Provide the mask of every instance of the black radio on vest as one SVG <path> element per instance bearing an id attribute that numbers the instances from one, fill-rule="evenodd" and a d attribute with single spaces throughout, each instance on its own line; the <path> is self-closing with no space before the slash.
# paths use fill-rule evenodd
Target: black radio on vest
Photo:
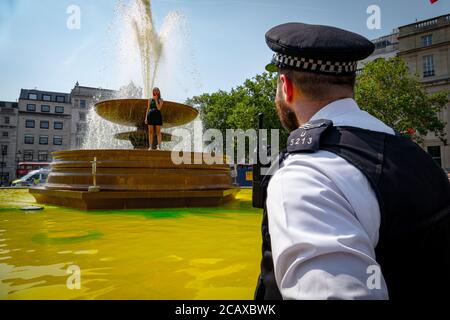
<path id="1" fill-rule="evenodd" d="M 387 285 L 390 299 L 442 298 L 440 288 L 448 289 L 450 285 L 450 184 L 447 176 L 434 160 L 415 143 L 406 137 L 351 127 L 334 127 L 330 120 L 316 120 L 308 123 L 293 131 L 289 137 L 287 151 L 280 154 L 280 163 L 287 154 L 300 153 L 312 153 L 322 150 L 331 152 L 343 158 L 360 170 L 369 181 L 376 195 L 380 209 L 381 221 L 378 244 L 375 249 L 377 261 L 380 265 Z M 255 299 L 282 299 L 275 279 L 266 206 L 266 194 L 270 176 L 263 176 L 253 191 L 259 194 L 254 197 L 254 206 L 264 209 L 262 230 L 263 246 L 263 254 Z"/>

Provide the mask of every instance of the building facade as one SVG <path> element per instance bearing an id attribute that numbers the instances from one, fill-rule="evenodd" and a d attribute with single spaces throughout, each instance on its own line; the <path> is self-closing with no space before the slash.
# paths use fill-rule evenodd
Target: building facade
<path id="1" fill-rule="evenodd" d="M 75 149 L 82 147 L 87 131 L 88 114 L 96 103 L 103 100 L 112 99 L 116 96 L 117 91 L 105 89 L 81 86 L 77 83 L 70 93 L 54 92 L 31 89 L 22 89 L 17 103 L 13 102 L 0 101 L 0 184 L 9 185 L 10 182 L 18 177 L 18 164 L 24 162 L 28 165 L 45 165 L 52 162 L 52 152 Z"/>
<path id="2" fill-rule="evenodd" d="M 17 133 L 18 115 L 18 103 L 12 102 L 0 101 L 0 158 L 0 185 L 8 185 L 11 180 L 15 178 L 15 174 L 18 162 L 16 146 Z"/>
<path id="3" fill-rule="evenodd" d="M 88 115 L 90 111 L 97 102 L 114 98 L 116 92 L 112 90 L 97 88 L 81 86 L 77 82 L 75 86 L 71 91 L 72 108 L 71 143 L 71 149 L 78 149 L 82 147 L 86 136 Z"/>
<path id="4" fill-rule="evenodd" d="M 446 90 L 450 90 L 450 14 L 445 15 L 403 26 L 399 28 L 399 50 L 398 55 L 406 61 L 412 74 L 417 74 L 421 79 L 428 93 L 434 93 Z M 424 139 L 423 146 L 444 169 L 450 170 L 450 146 L 445 146 L 435 135 L 430 133 Z M 445 131 L 447 140 L 450 144 L 450 103 L 439 115 L 440 120 L 447 123 Z"/>
<path id="5" fill-rule="evenodd" d="M 401 57 L 408 65 L 410 73 L 419 77 L 426 90 L 430 94 L 446 90 L 450 90 L 450 14 L 445 15 L 399 27 L 390 34 L 379 38 L 372 41 L 376 48 L 373 54 L 358 65 L 360 70 L 366 63 L 380 58 L 387 59 L 396 56 Z M 424 139 L 422 146 L 445 170 L 450 171 L 450 146 L 445 146 L 434 133 L 429 133 Z M 450 103 L 445 108 L 438 116 L 440 120 L 447 123 L 445 130 L 446 134 L 446 139 L 450 144 Z"/>
<path id="6" fill-rule="evenodd" d="M 397 56 L 399 52 L 399 43 L 398 36 L 399 32 L 396 28 L 391 34 L 372 40 L 375 46 L 375 50 L 374 53 L 364 60 L 358 63 L 358 69 L 362 69 L 364 65 L 370 62 L 381 58 L 384 59 L 388 59 Z"/>
<path id="7" fill-rule="evenodd" d="M 35 162 L 46 163 L 52 161 L 52 152 L 70 149 L 71 137 L 71 128 L 72 104 L 70 94 L 44 91 L 22 89 L 20 95 L 18 104 L 19 112 L 17 128 L 17 153 L 21 154 L 21 161 L 26 162 Z"/>

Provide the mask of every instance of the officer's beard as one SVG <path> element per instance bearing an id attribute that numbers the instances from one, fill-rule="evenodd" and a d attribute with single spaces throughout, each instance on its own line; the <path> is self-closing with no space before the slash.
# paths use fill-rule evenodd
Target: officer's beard
<path id="1" fill-rule="evenodd" d="M 294 112 L 287 105 L 284 100 L 282 96 L 282 85 L 280 81 L 278 83 L 278 88 L 275 100 L 276 107 L 278 115 L 283 126 L 285 128 L 290 132 L 291 132 L 299 128 L 299 124 L 296 116 Z"/>

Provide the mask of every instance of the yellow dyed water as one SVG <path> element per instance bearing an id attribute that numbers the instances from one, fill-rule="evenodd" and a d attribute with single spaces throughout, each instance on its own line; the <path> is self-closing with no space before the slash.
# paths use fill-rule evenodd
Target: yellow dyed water
<path id="1" fill-rule="evenodd" d="M 48 206 L 43 211 L 25 212 L 18 210 L 23 206 L 34 204 L 34 200 L 26 190 L 0 190 L 0 299 L 252 299 L 259 271 L 261 211 L 251 208 L 251 190 L 243 190 L 238 193 L 236 201 L 217 208 L 161 209 L 151 210 L 103 211 L 91 212 Z M 74 276 L 73 270 L 80 270 L 80 278 Z M 80 289 L 74 288 L 74 283 L 80 283 Z"/>

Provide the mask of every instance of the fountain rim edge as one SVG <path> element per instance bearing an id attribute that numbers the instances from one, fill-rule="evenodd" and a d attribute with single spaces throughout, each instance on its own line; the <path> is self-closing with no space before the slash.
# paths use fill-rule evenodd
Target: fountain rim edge
<path id="1" fill-rule="evenodd" d="M 118 101 L 125 102 L 125 101 L 130 102 L 134 101 L 139 102 L 146 102 L 150 99 L 136 98 L 127 98 L 123 99 L 113 99 L 103 100 L 98 102 L 94 104 L 94 107 L 98 107 L 96 106 L 100 105 Z M 170 104 L 177 105 L 182 107 L 186 107 L 194 110 L 198 113 L 199 112 L 198 108 L 195 107 L 187 104 L 169 100 L 162 100 L 165 102 Z"/>

